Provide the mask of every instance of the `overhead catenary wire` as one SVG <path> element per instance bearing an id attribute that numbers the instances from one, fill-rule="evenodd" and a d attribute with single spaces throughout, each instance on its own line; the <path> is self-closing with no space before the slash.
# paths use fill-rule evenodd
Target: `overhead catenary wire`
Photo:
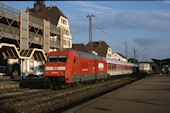
<path id="1" fill-rule="evenodd" d="M 63 6 L 61 5 L 59 5 L 69 12 L 78 17 L 82 20 L 87 22 L 87 19 L 84 18 L 74 13 L 71 13 L 73 12 Z M 97 29 L 104 33 L 106 35 L 110 37 L 110 36 L 112 37 L 114 37 L 108 34 L 104 32 L 106 31 L 103 30 L 98 26 L 94 24 L 93 26 Z M 22 9 L 23 6 L 20 5 L 15 3 L 16 2 L 10 2 L 10 4 L 12 4 L 18 7 L 19 5 L 20 9 Z M 43 17 L 47 17 L 47 16 L 40 13 L 40 15 L 45 16 Z M 51 19 L 49 20 L 53 20 L 55 19 Z M 118 41 L 116 38 L 115 39 Z M 81 41 L 79 40 L 81 42 L 83 41 Z M 54 2 L 55 2 L 55 1 L 54 0 Z M 28 8 L 28 7 L 27 6 L 27 8 Z M 102 39 L 103 39 L 103 38 L 102 37 Z M 78 40 L 77 40 L 77 41 L 78 41 Z"/>
<path id="2" fill-rule="evenodd" d="M 117 41 L 117 42 L 122 43 L 122 41 L 118 40 L 118 38 L 114 37 L 115 36 L 115 33 L 112 31 L 113 34 L 111 35 L 106 32 L 100 27 L 99 26 L 95 25 L 95 22 L 93 23 L 93 27 L 95 27 L 97 30 L 101 31 L 103 36 L 112 37 Z M 60 4 L 61 7 L 70 13 L 76 16 L 76 17 L 79 17 L 82 20 L 86 22 L 87 20 L 86 20 L 82 17 L 80 15 L 73 13 L 71 10 L 68 9 L 62 5 Z M 104 38 L 103 37 L 99 37 L 102 38 L 102 40 L 104 40 Z M 112 46 L 110 46 L 111 44 L 108 45 L 112 48 Z M 58 4 L 59 5 L 59 4 Z M 95 35 L 95 34 L 94 34 Z M 114 35 L 113 34 L 114 34 Z M 94 38 L 94 37 L 93 37 Z M 108 43 L 108 42 L 107 42 Z M 109 42 L 110 43 L 110 42 Z"/>
<path id="3" fill-rule="evenodd" d="M 101 35 L 106 36 L 107 36 L 106 39 L 107 37 L 110 38 L 110 37 L 115 38 L 113 39 L 120 43 L 121 43 L 126 40 L 123 40 L 126 38 L 122 38 L 122 36 L 121 37 L 122 39 L 120 41 L 120 38 L 116 37 L 116 34 L 118 33 L 114 32 L 115 31 L 111 28 L 112 29 L 108 29 L 112 31 L 112 34 L 110 34 L 107 32 L 102 28 L 100 26 L 95 24 L 95 23 L 94 21 L 93 27 L 98 30 L 102 32 Z M 60 6 L 68 12 L 73 15 L 74 15 L 79 18 L 85 22 L 89 23 L 88 22 L 88 20 L 84 17 L 83 17 L 78 14 L 74 13 L 69 9 L 60 4 L 57 4 L 57 7 L 59 5 Z M 23 6 L 20 5 L 15 3 L 16 2 L 9 2 L 12 4 L 18 7 L 18 6 L 21 7 L 21 10 Z M 82 40 L 74 39 L 73 37 L 73 40 L 78 42 L 83 43 L 83 41 Z M 100 39 L 104 40 L 103 36 L 102 38 L 101 36 Z M 128 48 L 131 48 L 129 45 Z M 52 1 L 56 3 L 55 4 L 57 3 L 54 1 Z M 41 14 L 44 16 L 46 15 Z M 47 1 L 46 3 L 48 3 Z M 109 43 L 111 43 L 110 41 Z"/>
<path id="4" fill-rule="evenodd" d="M 82 20 L 88 23 L 87 19 L 85 19 L 85 16 L 83 17 L 77 14 L 73 13 L 73 12 L 62 5 L 60 4 L 56 4 L 60 6 L 67 11 L 72 14 L 76 16 L 77 17 L 78 17 Z M 107 34 L 103 29 L 96 25 L 95 26 L 95 21 L 93 24 L 93 28 L 94 27 L 98 30 L 99 30 L 105 34 L 106 35 L 110 37 L 112 37 L 116 39 L 118 42 L 119 40 L 117 38 L 113 37 L 114 35 Z M 59 3 L 61 3 L 60 1 Z"/>
<path id="5" fill-rule="evenodd" d="M 9 4 L 15 5 L 17 8 L 17 10 L 24 10 L 22 9 L 23 7 L 24 6 L 17 4 L 15 3 L 17 2 L 8 2 L 7 6 Z M 82 41 L 77 39 L 72 39 L 74 40 L 78 42 L 84 43 Z M 47 17 L 47 16 L 41 13 L 38 14 L 41 15 L 45 17 Z M 28 10 L 26 9 L 30 7 L 27 7 L 24 11 Z M 54 19 L 50 19 L 50 20 L 54 20 L 55 21 Z M 31 2 L 30 0 L 29 2 Z M 5 2 L 5 4 L 6 4 L 6 3 Z M 70 31 L 71 33 L 71 30 Z"/>

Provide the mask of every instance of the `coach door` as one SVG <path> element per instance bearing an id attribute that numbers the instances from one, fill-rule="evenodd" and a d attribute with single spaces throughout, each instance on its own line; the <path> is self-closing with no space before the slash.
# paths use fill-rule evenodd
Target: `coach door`
<path id="1" fill-rule="evenodd" d="M 79 73 L 79 67 L 78 63 L 79 63 L 76 57 L 74 57 L 73 65 L 74 63 L 73 70 L 73 74 L 76 75 Z"/>

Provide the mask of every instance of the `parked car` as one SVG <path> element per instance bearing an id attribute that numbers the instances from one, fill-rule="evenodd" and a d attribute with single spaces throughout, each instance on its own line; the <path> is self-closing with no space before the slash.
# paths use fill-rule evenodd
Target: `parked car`
<path id="1" fill-rule="evenodd" d="M 43 75 L 43 71 L 41 70 L 37 70 L 33 72 L 35 73 L 32 75 L 41 76 Z"/>
<path id="2" fill-rule="evenodd" d="M 7 74 L 5 73 L 1 73 L 0 71 L 0 76 L 5 76 Z"/>

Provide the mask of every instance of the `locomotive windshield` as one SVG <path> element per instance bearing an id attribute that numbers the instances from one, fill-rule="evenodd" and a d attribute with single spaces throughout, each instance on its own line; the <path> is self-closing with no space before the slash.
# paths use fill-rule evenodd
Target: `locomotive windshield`
<path id="1" fill-rule="evenodd" d="M 66 62 L 67 58 L 67 56 L 49 56 L 48 61 L 49 62 Z"/>

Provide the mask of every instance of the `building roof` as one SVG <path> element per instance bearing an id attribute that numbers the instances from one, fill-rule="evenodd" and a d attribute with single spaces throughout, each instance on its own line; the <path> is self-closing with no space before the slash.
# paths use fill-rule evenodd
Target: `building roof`
<path id="1" fill-rule="evenodd" d="M 30 15 L 32 15 L 38 18 L 47 20 L 51 22 L 53 24 L 57 25 L 59 20 L 60 16 L 62 16 L 66 18 L 68 18 L 55 6 L 51 7 L 43 7 L 41 11 L 37 12 L 33 9 L 35 8 L 29 9 L 26 10 L 29 11 Z"/>
<path id="2" fill-rule="evenodd" d="M 99 42 L 90 42 L 86 45 L 89 50 L 94 51 L 97 53 L 98 53 L 99 57 L 100 56 L 106 57 L 107 51 L 109 46 L 105 43 L 107 42 L 101 41 L 97 41 Z"/>
<path id="3" fill-rule="evenodd" d="M 82 43 L 78 43 L 80 44 L 72 44 L 72 48 L 76 50 L 88 53 L 90 53 L 89 49 Z"/>
<path id="4" fill-rule="evenodd" d="M 115 52 L 115 53 L 119 55 L 123 58 L 128 59 L 126 57 L 119 53 Z M 113 52 L 113 54 L 114 54 L 114 53 Z"/>
<path id="5" fill-rule="evenodd" d="M 153 61 L 158 65 L 166 65 L 170 64 L 170 58 L 165 59 L 161 59 L 160 61 L 160 59 L 156 59 L 152 58 Z"/>

